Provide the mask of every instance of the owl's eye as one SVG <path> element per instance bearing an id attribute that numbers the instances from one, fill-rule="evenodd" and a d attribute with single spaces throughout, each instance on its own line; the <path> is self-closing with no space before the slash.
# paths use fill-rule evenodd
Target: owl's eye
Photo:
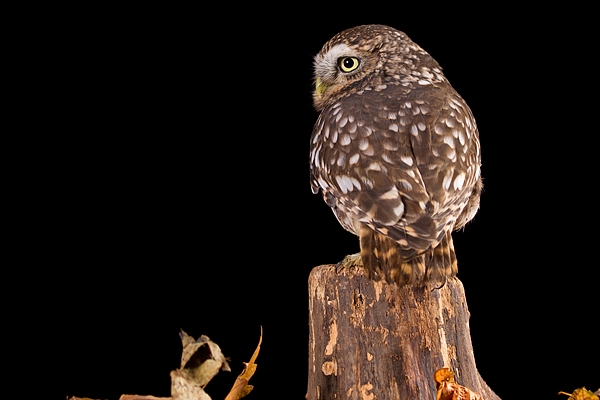
<path id="1" fill-rule="evenodd" d="M 358 58 L 354 57 L 342 57 L 338 59 L 338 63 L 340 68 L 342 72 L 348 73 L 353 71 L 359 67 L 360 63 L 360 62 Z"/>

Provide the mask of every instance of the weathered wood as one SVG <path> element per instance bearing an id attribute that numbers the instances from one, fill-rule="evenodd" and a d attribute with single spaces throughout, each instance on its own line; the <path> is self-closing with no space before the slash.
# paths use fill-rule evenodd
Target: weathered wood
<path id="1" fill-rule="evenodd" d="M 336 265 L 323 265 L 313 269 L 309 278 L 309 366 L 307 400 L 355 399 L 360 400 L 436 400 L 436 385 L 433 377 L 436 370 L 446 367 L 453 371 L 456 382 L 479 394 L 486 400 L 500 400 L 480 376 L 476 368 L 468 323 L 469 314 L 462 284 L 457 278 L 450 279 L 441 288 L 429 287 L 419 288 L 398 286 L 370 280 L 359 267 L 336 269 Z"/>

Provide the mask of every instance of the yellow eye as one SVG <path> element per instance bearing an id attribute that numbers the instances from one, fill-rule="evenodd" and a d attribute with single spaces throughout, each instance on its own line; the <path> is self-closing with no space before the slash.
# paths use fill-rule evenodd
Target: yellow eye
<path id="1" fill-rule="evenodd" d="M 360 62 L 358 58 L 354 57 L 342 57 L 338 59 L 338 65 L 342 72 L 348 73 L 353 71 L 359 67 L 360 63 Z"/>

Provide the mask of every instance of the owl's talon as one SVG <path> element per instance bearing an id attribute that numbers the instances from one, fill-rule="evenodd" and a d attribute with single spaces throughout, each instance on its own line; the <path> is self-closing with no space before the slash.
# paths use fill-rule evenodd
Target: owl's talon
<path id="1" fill-rule="evenodd" d="M 335 267 L 336 274 L 340 274 L 344 269 L 359 268 L 363 267 L 361 258 L 360 253 L 355 253 L 357 254 L 353 254 L 345 256 L 343 260 L 337 263 Z"/>

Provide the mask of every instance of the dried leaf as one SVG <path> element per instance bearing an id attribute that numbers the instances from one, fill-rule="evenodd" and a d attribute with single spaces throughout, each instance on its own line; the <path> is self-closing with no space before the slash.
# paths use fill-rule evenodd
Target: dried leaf
<path id="1" fill-rule="evenodd" d="M 436 400 L 483 400 L 482 396 L 472 391 L 464 386 L 460 385 L 454 381 L 454 373 L 448 368 L 440 368 L 434 374 L 434 380 L 436 383 L 437 391 Z"/>
<path id="2" fill-rule="evenodd" d="M 448 368 L 439 368 L 434 374 L 434 381 L 436 382 L 436 386 L 439 390 L 440 385 L 444 382 L 454 382 L 454 375 L 452 371 Z"/>
<path id="3" fill-rule="evenodd" d="M 73 396 L 73 397 L 68 398 L 67 400 L 96 400 L 94 399 L 88 398 L 86 397 L 82 398 Z"/>
<path id="4" fill-rule="evenodd" d="M 180 331 L 180 336 L 183 347 L 181 359 L 181 368 L 171 371 L 171 400 L 212 400 L 203 390 L 210 380 L 221 370 L 230 371 L 228 363 L 217 344 L 211 341 L 207 336 L 203 335 L 196 340 L 189 336 L 184 331 Z"/>
<path id="5" fill-rule="evenodd" d="M 221 370 L 231 371 L 227 361 L 218 345 L 210 340 L 207 336 L 203 335 L 196 340 L 181 330 L 180 335 L 183 347 L 181 362 L 181 370 L 188 381 L 192 382 L 201 387 L 205 387 L 212 378 Z"/>
<path id="6" fill-rule="evenodd" d="M 254 374 L 258 365 L 254 363 L 257 357 L 260 350 L 260 346 L 262 341 L 262 326 L 261 329 L 261 334 L 259 338 L 259 342 L 249 362 L 248 363 L 244 363 L 245 367 L 241 374 L 237 378 L 230 392 L 224 400 L 238 400 L 246 396 L 252 391 L 253 387 L 252 385 L 248 385 L 249 380 Z"/>
<path id="7" fill-rule="evenodd" d="M 211 398 L 203 389 L 203 388 L 188 380 L 182 369 L 177 369 L 170 372 L 171 380 L 171 400 L 211 400 Z"/>
<path id="8" fill-rule="evenodd" d="M 558 394 L 562 394 L 570 396 L 567 400 L 600 400 L 599 396 L 596 394 L 588 390 L 584 387 L 576 389 L 575 389 L 572 394 L 560 391 Z M 600 392 L 600 389 L 597 391 Z"/>

